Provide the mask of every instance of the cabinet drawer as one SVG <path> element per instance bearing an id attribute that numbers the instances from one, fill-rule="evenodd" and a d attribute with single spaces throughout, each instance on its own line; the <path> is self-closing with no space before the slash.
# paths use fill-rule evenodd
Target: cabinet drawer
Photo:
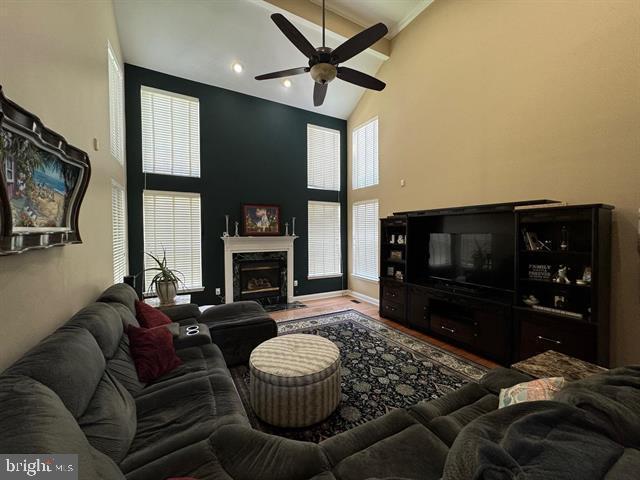
<path id="1" fill-rule="evenodd" d="M 408 326 L 414 329 L 428 332 L 430 327 L 429 316 L 429 298 L 424 290 L 418 287 L 412 287 L 414 286 L 408 288 L 407 309 L 407 316 Z"/>
<path id="2" fill-rule="evenodd" d="M 431 331 L 463 343 L 472 343 L 477 336 L 477 324 L 474 322 L 465 322 L 457 320 L 432 312 L 430 319 Z"/>
<path id="3" fill-rule="evenodd" d="M 405 319 L 405 309 L 404 304 L 397 303 L 387 300 L 383 299 L 380 309 L 381 316 L 403 323 L 404 323 Z"/>
<path id="4" fill-rule="evenodd" d="M 383 299 L 387 300 L 394 303 L 398 303 L 405 304 L 404 295 L 404 291 L 405 291 L 404 287 L 386 283 L 388 284 L 383 285 L 382 289 L 383 295 L 382 294 Z"/>
<path id="5" fill-rule="evenodd" d="M 548 350 L 552 350 L 591 362 L 596 362 L 596 352 L 597 342 L 595 326 L 588 324 L 555 318 L 546 318 L 541 316 L 527 315 L 520 319 L 519 360 L 525 359 Z"/>

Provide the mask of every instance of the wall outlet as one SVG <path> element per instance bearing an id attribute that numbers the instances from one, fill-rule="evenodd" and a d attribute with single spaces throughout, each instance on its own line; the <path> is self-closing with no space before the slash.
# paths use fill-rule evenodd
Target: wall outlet
<path id="1" fill-rule="evenodd" d="M 294 287 L 297 287 L 298 285 L 298 281 L 296 280 L 294 280 Z"/>
<path id="2" fill-rule="evenodd" d="M 215 294 L 217 295 L 221 295 L 221 288 L 216 288 L 215 290 Z"/>

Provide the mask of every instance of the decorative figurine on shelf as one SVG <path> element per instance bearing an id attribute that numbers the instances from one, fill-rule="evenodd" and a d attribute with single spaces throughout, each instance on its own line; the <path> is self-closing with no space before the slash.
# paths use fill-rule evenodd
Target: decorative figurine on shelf
<path id="1" fill-rule="evenodd" d="M 566 226 L 562 226 L 561 231 L 561 237 L 560 250 L 563 251 L 567 251 L 569 248 L 569 234 L 568 230 Z"/>
<path id="2" fill-rule="evenodd" d="M 390 237 L 389 242 L 389 244 L 395 244 L 395 236 L 393 233 Z"/>
<path id="3" fill-rule="evenodd" d="M 553 279 L 554 284 L 555 283 L 566 284 L 571 284 L 571 280 L 568 277 L 568 272 L 569 268 L 568 267 L 564 265 L 560 265 L 558 270 L 554 276 Z"/>
<path id="4" fill-rule="evenodd" d="M 405 243 L 405 239 L 403 235 L 398 235 L 397 242 L 400 246 L 401 245 Z"/>
<path id="5" fill-rule="evenodd" d="M 532 294 L 523 297 L 523 303 L 524 303 L 529 306 L 532 306 L 537 305 L 541 302 Z"/>
<path id="6" fill-rule="evenodd" d="M 223 234 L 223 237 L 229 237 L 229 214 L 225 215 L 225 230 Z"/>
<path id="7" fill-rule="evenodd" d="M 289 236 L 289 223 L 287 222 L 285 222 L 285 236 Z"/>
<path id="8" fill-rule="evenodd" d="M 398 271 L 395 272 L 395 276 L 396 280 L 401 281 L 403 281 L 404 277 L 403 276 L 403 272 L 398 270 Z"/>
<path id="9" fill-rule="evenodd" d="M 583 274 L 581 279 L 576 280 L 576 283 L 580 285 L 587 285 L 591 283 L 592 279 L 592 267 L 588 266 L 584 268 Z"/>
<path id="10" fill-rule="evenodd" d="M 560 295 L 556 295 L 555 297 L 554 295 L 554 307 L 557 308 L 561 309 L 566 308 L 567 304 L 565 296 Z"/>
<path id="11" fill-rule="evenodd" d="M 295 227 L 296 217 L 292 217 L 292 236 L 296 236 L 295 231 Z"/>
<path id="12" fill-rule="evenodd" d="M 233 236 L 238 237 L 239 237 L 239 222 L 237 221 L 235 221 L 235 235 Z"/>

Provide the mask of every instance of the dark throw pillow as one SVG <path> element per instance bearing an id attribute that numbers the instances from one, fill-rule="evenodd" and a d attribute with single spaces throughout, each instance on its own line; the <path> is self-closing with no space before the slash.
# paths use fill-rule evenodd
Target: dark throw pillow
<path id="1" fill-rule="evenodd" d="M 154 381 L 163 375 L 170 372 L 182 364 L 182 361 L 177 357 L 173 343 L 173 336 L 170 331 L 163 327 L 148 329 L 135 327 L 130 325 L 126 330 L 130 340 L 130 349 L 136 368 L 137 373 L 140 381 L 145 383 Z"/>
<path id="2" fill-rule="evenodd" d="M 172 323 L 171 319 L 161 311 L 141 301 L 136 300 L 135 305 L 137 319 L 140 324 L 140 326 L 149 329 Z"/>

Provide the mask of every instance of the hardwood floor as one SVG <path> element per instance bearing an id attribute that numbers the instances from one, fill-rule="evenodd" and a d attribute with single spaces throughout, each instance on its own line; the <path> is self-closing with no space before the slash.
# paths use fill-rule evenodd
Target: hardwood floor
<path id="1" fill-rule="evenodd" d="M 378 307 L 369 303 L 360 301 L 351 296 L 344 296 L 324 299 L 314 300 L 304 302 L 307 308 L 274 312 L 270 315 L 277 321 L 283 321 L 296 319 L 351 309 L 356 310 L 381 322 L 412 336 L 425 341 L 457 355 L 484 366 L 491 368 L 497 367 L 498 364 L 469 352 L 417 331 L 406 327 L 393 321 L 380 317 Z"/>

